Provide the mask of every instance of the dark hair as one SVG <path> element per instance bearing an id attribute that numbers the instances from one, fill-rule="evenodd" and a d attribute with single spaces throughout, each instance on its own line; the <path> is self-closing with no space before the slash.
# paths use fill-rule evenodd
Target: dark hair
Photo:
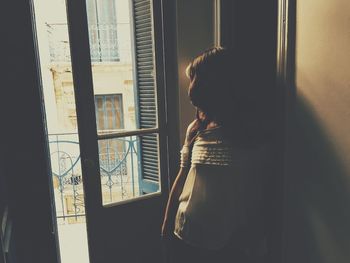
<path id="1" fill-rule="evenodd" d="M 186 74 L 190 80 L 190 84 L 188 90 L 188 94 L 192 104 L 204 113 L 206 121 L 214 121 L 221 125 L 229 136 L 238 138 L 242 141 L 251 142 L 257 141 L 263 134 L 261 128 L 264 121 L 258 113 L 262 112 L 260 107 L 259 98 L 259 93 L 252 83 L 249 79 L 253 77 L 249 71 L 249 66 L 242 55 L 231 49 L 220 47 L 214 47 L 207 50 L 193 60 L 188 66 L 186 70 Z"/>
<path id="2" fill-rule="evenodd" d="M 215 47 L 205 51 L 205 52 L 193 60 L 186 69 L 186 73 L 191 82 L 188 90 L 188 94 L 193 105 L 200 109 L 209 119 L 219 121 L 218 118 L 222 117 L 223 112 L 221 107 L 223 103 L 222 99 L 226 98 L 226 96 L 232 84 L 229 78 L 228 69 L 232 67 L 228 50 L 221 47 Z"/>

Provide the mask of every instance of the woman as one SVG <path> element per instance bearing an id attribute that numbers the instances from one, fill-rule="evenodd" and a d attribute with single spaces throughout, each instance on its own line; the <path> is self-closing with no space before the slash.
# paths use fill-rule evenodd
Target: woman
<path id="1" fill-rule="evenodd" d="M 170 262 L 257 262 L 257 252 L 264 240 L 264 208 L 263 175 L 268 163 L 269 149 L 267 141 L 267 133 L 263 131 L 264 121 L 258 114 L 262 112 L 254 103 L 258 101 L 257 94 L 252 96 L 250 88 L 242 83 L 248 83 L 242 61 L 239 55 L 230 50 L 219 47 L 215 47 L 206 51 L 191 62 L 185 71 L 190 81 L 188 92 L 191 101 L 197 110 L 197 117 L 188 127 L 184 144 L 181 153 L 181 160 L 180 169 L 172 187 L 169 197 L 162 227 L 162 235 L 169 248 Z"/>

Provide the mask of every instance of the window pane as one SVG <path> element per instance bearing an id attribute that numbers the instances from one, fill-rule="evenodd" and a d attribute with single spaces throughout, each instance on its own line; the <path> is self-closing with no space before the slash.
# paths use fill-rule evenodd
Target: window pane
<path id="1" fill-rule="evenodd" d="M 57 235 L 59 240 L 60 263 L 74 262 L 89 263 L 85 217 L 85 206 L 79 142 L 77 127 L 74 88 L 72 72 L 69 40 L 65 1 L 59 0 L 34 0 L 35 25 L 38 53 L 40 60 L 40 73 L 42 82 L 49 147 L 49 155 L 51 172 L 48 176 L 52 176 L 52 185 L 50 185 L 57 226 Z"/>
<path id="2" fill-rule="evenodd" d="M 117 96 L 114 96 L 113 99 L 113 103 L 114 107 L 113 107 L 116 124 L 116 128 L 117 127 L 123 128 L 123 120 L 121 119 L 122 115 L 122 104 L 121 97 Z"/>
<path id="3" fill-rule="evenodd" d="M 131 130 L 142 128 L 155 128 L 157 125 L 157 111 L 154 73 L 153 28 L 151 16 L 151 7 L 149 1 L 132 1 L 133 5 L 130 6 L 129 0 L 86 0 L 89 32 L 90 49 L 92 65 L 93 83 L 95 96 L 110 95 L 120 94 L 124 100 L 122 102 L 115 96 L 115 102 L 110 103 L 111 97 L 104 102 L 105 123 L 103 127 L 101 117 L 96 115 L 98 129 L 105 132 L 108 130 L 113 131 L 120 129 Z M 130 17 L 132 12 L 135 18 Z M 134 18 L 134 23 L 129 22 Z M 96 106 L 100 110 L 100 104 Z M 98 99 L 94 102 L 99 103 Z"/>
<path id="4" fill-rule="evenodd" d="M 96 98 L 95 101 L 96 112 L 97 130 L 104 130 L 104 120 L 103 103 L 103 99 L 101 98 Z"/>
<path id="5" fill-rule="evenodd" d="M 107 125 L 107 130 L 113 130 L 115 129 L 115 125 L 114 124 L 115 120 L 113 114 L 113 108 L 111 98 L 109 97 L 110 98 L 106 98 L 106 109 Z"/>
<path id="6" fill-rule="evenodd" d="M 159 165 L 158 136 L 154 134 L 142 136 L 133 136 L 113 139 L 99 140 L 99 154 L 101 178 L 101 184 L 103 205 L 114 203 L 121 201 L 127 200 L 147 194 L 160 191 L 159 174 Z"/>
<path id="7" fill-rule="evenodd" d="M 107 134 L 111 132 L 126 131 L 157 127 L 157 115 L 153 28 L 150 0 L 132 0 L 130 5 L 130 0 L 87 0 L 87 10 L 93 81 L 95 100 L 96 119 L 98 134 Z M 157 134 L 150 134 L 139 137 L 131 137 L 99 141 L 99 153 L 103 200 L 103 204 L 108 204 L 159 191 L 159 164 L 158 157 L 159 147 Z"/>

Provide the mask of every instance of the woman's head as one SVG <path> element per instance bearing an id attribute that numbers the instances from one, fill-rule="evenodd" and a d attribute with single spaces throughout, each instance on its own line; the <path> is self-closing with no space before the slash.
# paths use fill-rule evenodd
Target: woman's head
<path id="1" fill-rule="evenodd" d="M 188 66 L 186 70 L 186 74 L 190 80 L 188 91 L 189 97 L 193 105 L 199 109 L 203 114 L 201 120 L 210 121 L 214 121 L 223 126 L 230 135 L 249 140 L 256 139 L 263 136 L 263 130 L 266 123 L 266 115 L 264 118 L 264 111 L 266 107 L 264 97 L 264 93 L 260 86 L 258 74 L 252 74 L 252 69 L 253 65 L 246 59 L 244 55 L 230 49 L 219 47 L 214 47 L 207 50 L 192 61 Z"/>
<path id="2" fill-rule="evenodd" d="M 190 80 L 190 84 L 188 90 L 188 94 L 192 104 L 205 114 L 208 119 L 217 121 L 219 123 L 224 121 L 226 113 L 228 113 L 233 106 L 234 87 L 235 77 L 232 73 L 234 73 L 235 63 L 232 50 L 227 49 L 220 47 L 215 47 L 205 51 L 204 53 L 194 59 L 188 66 L 186 70 L 186 74 Z"/>

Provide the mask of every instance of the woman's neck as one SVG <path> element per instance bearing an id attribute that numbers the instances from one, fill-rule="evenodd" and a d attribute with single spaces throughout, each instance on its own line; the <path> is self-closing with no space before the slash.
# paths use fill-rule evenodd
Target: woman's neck
<path id="1" fill-rule="evenodd" d="M 206 129 L 210 129 L 215 128 L 219 126 L 215 121 L 210 121 L 207 125 Z"/>
<path id="2" fill-rule="evenodd" d="M 216 121 L 212 120 L 211 119 L 211 118 L 204 113 L 204 112 L 197 108 L 197 118 L 202 122 L 205 129 L 210 129 L 215 128 L 219 126 Z"/>

